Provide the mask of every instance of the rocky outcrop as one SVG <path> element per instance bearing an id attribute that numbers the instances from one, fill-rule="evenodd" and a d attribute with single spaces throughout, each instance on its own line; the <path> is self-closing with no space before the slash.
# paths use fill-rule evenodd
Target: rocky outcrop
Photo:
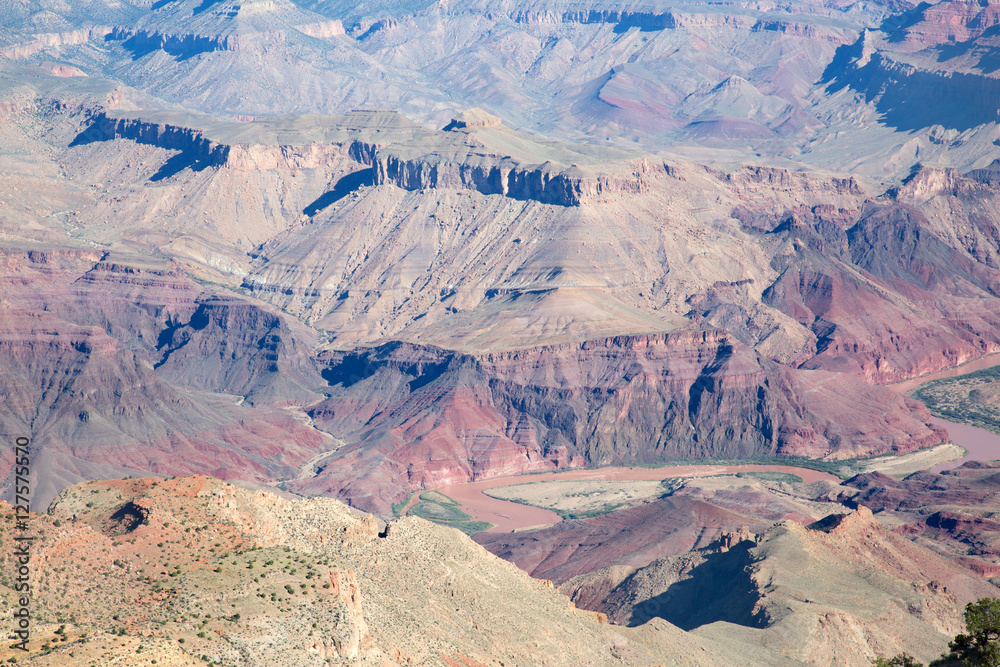
<path id="1" fill-rule="evenodd" d="M 615 174 L 589 176 L 579 169 L 566 167 L 549 162 L 534 167 L 522 166 L 509 159 L 483 160 L 455 163 L 427 157 L 405 159 L 392 155 L 391 150 L 378 153 L 374 162 L 375 184 L 390 183 L 407 190 L 441 188 L 474 190 L 483 194 L 499 194 L 516 199 L 566 206 L 578 206 L 585 201 L 597 201 L 615 195 L 641 194 L 648 191 L 654 169 L 649 161 L 641 159 L 631 164 L 631 171 Z"/>
<path id="2" fill-rule="evenodd" d="M 691 550 L 735 545 L 745 540 L 726 542 L 726 536 L 738 533 L 751 516 L 754 530 L 764 532 L 774 521 L 783 519 L 792 509 L 764 493 L 740 493 L 740 504 L 715 503 L 711 497 L 701 498 L 693 492 L 672 495 L 643 505 L 592 518 L 562 521 L 550 527 L 509 533 L 485 532 L 476 534 L 473 539 L 491 552 L 517 565 L 534 576 L 553 580 L 559 586 L 576 577 L 583 579 L 588 573 L 609 569 L 633 571 L 661 558 L 683 554 Z M 597 609 L 594 590 L 572 597 L 581 607 Z"/>
<path id="3" fill-rule="evenodd" d="M 211 140 L 200 130 L 167 123 L 154 122 L 136 118 L 126 118 L 111 116 L 100 110 L 92 120 L 88 128 L 79 134 L 70 146 L 102 141 L 111 141 L 117 139 L 126 139 L 139 143 L 172 150 L 179 150 L 189 154 L 195 159 L 212 166 L 222 166 L 227 162 L 230 146 Z"/>
<path id="4" fill-rule="evenodd" d="M 1000 106 L 1000 80 L 977 73 L 957 72 L 923 69 L 895 59 L 889 54 L 876 52 L 864 67 L 846 73 L 838 80 L 865 94 L 883 115 L 886 123 L 901 130 L 913 130 L 938 125 L 963 131 L 998 120 L 997 110 Z M 932 99 L 940 100 L 938 104 L 928 105 L 925 100 Z"/>
<path id="5" fill-rule="evenodd" d="M 363 613 L 360 588 L 355 572 L 349 569 L 335 568 L 327 574 L 328 594 L 332 599 L 333 604 L 339 607 L 339 621 L 336 627 L 331 629 L 333 635 L 330 639 L 332 650 L 321 650 L 317 647 L 309 651 L 316 650 L 321 658 L 330 657 L 355 660 L 372 648 L 373 644 Z"/>
<path id="6" fill-rule="evenodd" d="M 943 650 L 951 636 L 962 629 L 962 604 L 997 593 L 995 587 L 954 563 L 882 528 L 867 508 L 859 507 L 854 513 L 839 516 L 830 530 L 811 529 L 792 521 L 780 522 L 754 540 L 742 540 L 727 550 L 706 549 L 657 561 L 627 576 L 593 608 L 606 612 L 612 622 L 638 625 L 660 616 L 707 638 L 743 636 L 788 658 L 819 665 L 870 665 L 872 654 L 893 655 L 904 650 L 923 659 L 933 658 Z M 597 573 L 576 579 L 563 589 L 586 591 L 589 579 L 600 580 L 608 574 Z M 852 582 L 831 587 L 819 581 Z"/>
<path id="7" fill-rule="evenodd" d="M 393 185 L 410 191 L 436 188 L 473 190 L 483 194 L 498 194 L 516 199 L 566 206 L 576 206 L 621 195 L 645 194 L 662 169 L 647 159 L 639 159 L 604 170 L 569 167 L 549 161 L 539 165 L 529 165 L 510 157 L 459 150 L 454 158 L 442 155 L 435 149 L 435 143 L 451 147 L 461 146 L 465 139 L 454 140 L 450 134 L 434 137 L 413 156 L 414 151 L 405 140 L 397 147 L 391 136 L 383 137 L 363 126 L 354 128 L 348 120 L 342 128 L 333 132 L 339 137 L 328 141 L 305 140 L 300 143 L 286 144 L 263 141 L 224 141 L 213 137 L 217 132 L 139 117 L 119 117 L 100 110 L 94 116 L 89 126 L 74 140 L 73 145 L 123 139 L 167 149 L 183 151 L 191 162 L 199 167 L 224 167 L 237 170 L 311 169 L 329 166 L 349 158 L 372 168 L 374 185 Z M 449 129 L 471 130 L 496 126 L 499 120 L 454 120 Z M 352 116 L 364 116 L 363 111 Z"/>
<path id="8" fill-rule="evenodd" d="M 110 33 L 110 39 L 123 42 L 127 49 L 142 52 L 160 50 L 176 54 L 191 55 L 216 51 L 263 52 L 268 43 L 283 43 L 287 37 L 285 31 L 256 32 L 249 34 L 199 34 L 185 33 L 175 34 L 165 33 L 154 30 L 139 30 L 117 27 Z"/>
<path id="9" fill-rule="evenodd" d="M 328 39 L 345 33 L 340 21 L 303 10 L 287 0 L 217 4 L 205 3 L 198 0 L 158 4 L 133 24 L 116 26 L 107 39 L 121 42 L 123 47 L 134 54 L 141 56 L 153 51 L 162 51 L 173 56 L 190 57 L 197 54 L 217 52 L 235 52 L 262 55 L 299 33 L 315 39 Z"/>
<path id="10" fill-rule="evenodd" d="M 992 33 L 1000 21 L 1000 14 L 995 3 L 978 3 L 961 0 L 948 0 L 934 5 L 921 4 L 885 22 L 880 33 L 865 31 L 854 45 L 841 47 L 826 73 L 826 80 L 834 82 L 836 87 L 848 86 L 861 93 L 876 106 L 886 124 L 901 130 L 915 130 L 938 125 L 961 132 L 985 124 L 997 122 L 1000 103 L 1000 79 L 996 77 L 995 48 Z M 932 98 L 936 104 L 926 104 Z"/>
<path id="11" fill-rule="evenodd" d="M 942 45 L 960 45 L 971 41 L 993 31 L 1000 22 L 1000 6 L 992 2 L 970 2 L 966 0 L 948 0 L 932 5 L 918 5 L 893 22 L 901 26 L 891 33 L 900 50 L 914 52 Z"/>
<path id="12" fill-rule="evenodd" d="M 56 33 L 36 34 L 29 42 L 6 47 L 0 50 L 0 55 L 13 60 L 27 59 L 46 49 L 84 44 L 90 41 L 103 38 L 112 33 L 113 29 L 106 26 L 96 26 L 72 31 Z"/>
<path id="13" fill-rule="evenodd" d="M 573 11 L 562 14 L 562 20 L 566 22 L 585 23 L 609 23 L 618 25 L 622 29 L 637 28 L 643 31 L 654 31 L 683 28 L 733 27 L 743 29 L 749 29 L 756 23 L 753 16 L 734 13 L 709 13 L 665 12 L 661 13 L 614 10 L 591 10 L 589 11 Z"/>
<path id="14" fill-rule="evenodd" d="M 726 28 L 752 32 L 771 31 L 812 39 L 823 39 L 842 43 L 844 30 L 829 25 L 811 24 L 807 19 L 791 20 L 780 17 L 760 17 L 760 12 L 750 11 L 730 5 L 728 11 L 700 12 L 693 8 L 687 8 L 662 12 L 633 9 L 596 9 L 567 11 L 532 9 L 518 9 L 506 12 L 506 16 L 519 23 L 548 23 L 613 24 L 619 32 L 635 28 L 645 32 L 684 29 L 692 30 Z M 453 9 L 451 13 L 461 13 L 461 9 Z"/>
<path id="15" fill-rule="evenodd" d="M 317 39 L 325 39 L 345 34 L 345 30 L 340 20 L 330 20 L 296 26 L 296 29 L 304 34 Z"/>
<path id="16" fill-rule="evenodd" d="M 255 32 L 248 34 L 199 34 L 183 33 L 175 34 L 165 33 L 154 30 L 138 30 L 120 27 L 104 31 L 109 39 L 123 42 L 128 49 L 136 51 L 146 51 L 161 50 L 169 53 L 189 55 L 218 51 L 245 52 L 261 54 L 271 45 L 285 42 L 287 35 L 286 31 L 280 30 L 265 32 Z M 296 30 L 313 38 L 326 39 L 346 33 L 340 21 L 333 20 L 295 26 Z"/>
<path id="17" fill-rule="evenodd" d="M 80 145 L 93 142 L 123 139 L 170 150 L 180 150 L 201 167 L 222 167 L 239 171 L 254 171 L 284 169 L 316 169 L 339 164 L 348 158 L 368 165 L 375 162 L 375 155 L 381 146 L 365 141 L 323 142 L 311 141 L 285 145 L 259 142 L 226 142 L 210 138 L 210 131 L 139 117 L 117 117 L 98 110 L 87 128 L 76 137 L 72 145 Z"/>
<path id="18" fill-rule="evenodd" d="M 358 161 L 372 165 L 374 184 L 391 184 L 410 191 L 437 188 L 473 190 L 486 195 L 497 194 L 517 199 L 566 206 L 578 206 L 585 202 L 594 202 L 621 195 L 637 195 L 649 192 L 653 180 L 661 173 L 660 168 L 644 158 L 597 167 L 566 166 L 550 160 L 540 164 L 530 164 L 527 160 L 485 148 L 476 131 L 494 129 L 504 141 L 524 140 L 502 126 L 501 119 L 477 108 L 468 110 L 452 119 L 435 141 L 416 150 L 405 141 L 397 143 L 383 140 L 383 145 L 371 144 L 372 136 L 354 141 L 347 151 Z"/>
<path id="19" fill-rule="evenodd" d="M 939 473 L 921 472 L 900 480 L 876 473 L 859 475 L 846 481 L 841 500 L 851 506 L 868 506 L 874 511 L 897 515 L 902 522 L 896 531 L 906 536 L 940 543 L 943 551 L 962 555 L 961 565 L 980 573 L 991 569 L 1000 553 L 1000 523 L 993 518 L 1000 503 L 1000 476 L 996 462 L 971 461 L 959 467 Z"/>
<path id="20" fill-rule="evenodd" d="M 171 324 L 158 335 L 158 349 L 161 355 L 155 366 L 160 376 L 168 380 L 194 387 L 244 396 L 249 404 L 298 404 L 310 402 L 318 397 L 315 391 L 323 384 L 312 358 L 312 347 L 315 343 L 312 331 L 249 302 L 236 298 L 207 297 L 201 300 L 187 322 Z"/>
<path id="21" fill-rule="evenodd" d="M 752 184 L 752 188 L 762 186 L 777 191 L 785 191 L 808 192 L 815 195 L 820 194 L 828 196 L 841 197 L 845 195 L 854 196 L 864 196 L 866 192 L 855 176 L 818 178 L 813 174 L 797 172 L 786 169 L 756 165 L 745 165 L 733 172 L 722 172 L 706 166 L 706 171 L 722 181 L 739 188 Z"/>

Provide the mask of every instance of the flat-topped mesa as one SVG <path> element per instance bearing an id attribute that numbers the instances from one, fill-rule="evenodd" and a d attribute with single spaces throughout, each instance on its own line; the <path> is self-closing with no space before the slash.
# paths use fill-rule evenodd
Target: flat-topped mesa
<path id="1" fill-rule="evenodd" d="M 95 115 L 90 127 L 79 135 L 73 144 L 123 139 L 173 150 L 187 151 L 201 165 L 242 170 L 286 168 L 316 168 L 347 159 L 372 167 L 373 185 L 393 185 L 410 191 L 435 188 L 462 189 L 561 206 L 576 206 L 625 194 L 632 195 L 648 192 L 655 177 L 664 173 L 663 167 L 642 156 L 615 149 L 571 145 L 543 140 L 504 127 L 498 118 L 476 108 L 457 117 L 446 131 L 429 131 L 395 112 L 383 110 L 356 110 L 344 116 L 299 116 L 263 119 L 247 123 L 228 122 L 176 112 L 112 112 L 104 110 Z"/>
<path id="2" fill-rule="evenodd" d="M 757 13 L 737 11 L 723 12 L 686 12 L 666 11 L 661 13 L 653 12 L 634 12 L 614 10 L 568 11 L 562 15 L 562 21 L 587 24 L 602 23 L 615 24 L 625 29 L 637 28 L 643 31 L 655 31 L 685 28 L 731 27 L 749 30 L 757 21 Z"/>
<path id="3" fill-rule="evenodd" d="M 110 31 L 109 39 L 126 42 L 132 49 L 157 50 L 190 54 L 216 51 L 263 52 L 269 44 L 286 42 L 288 35 L 287 30 L 228 34 L 166 33 L 153 30 L 139 30 L 117 27 Z M 346 33 L 340 21 L 322 21 L 314 23 L 295 26 L 295 30 L 313 38 L 328 38 Z"/>
<path id="4" fill-rule="evenodd" d="M 226 164 L 229 156 L 230 146 L 208 139 L 203 131 L 166 122 L 157 122 L 131 117 L 116 117 L 102 111 L 95 116 L 90 126 L 78 136 L 70 145 L 78 145 L 100 141 L 109 141 L 117 139 L 127 139 L 140 144 L 152 145 L 161 148 L 188 152 L 194 157 L 212 166 L 221 166 Z"/>
<path id="5" fill-rule="evenodd" d="M 498 117 L 491 114 L 477 107 L 463 112 L 451 120 L 451 121 L 443 130 L 447 131 L 461 129 L 468 129 L 484 127 L 498 127 L 502 125 L 502 120 Z"/>
<path id="6" fill-rule="evenodd" d="M 317 168 L 346 158 L 371 166 L 377 151 L 386 143 L 377 133 L 383 131 L 400 138 L 414 132 L 429 133 L 393 111 L 354 111 L 347 115 L 330 117 L 309 115 L 281 118 L 258 119 L 251 122 L 228 122 L 180 112 L 128 112 L 103 109 L 94 114 L 90 126 L 79 135 L 71 145 L 122 139 L 166 149 L 186 151 L 203 166 L 222 167 L 237 170 L 264 170 L 280 168 Z"/>
<path id="7" fill-rule="evenodd" d="M 280 30 L 261 33 L 217 35 L 187 34 L 172 34 L 149 30 L 134 30 L 117 27 L 110 33 L 110 39 L 126 42 L 130 48 L 142 50 L 160 50 L 189 54 L 216 51 L 262 51 L 267 43 L 285 42 L 286 32 Z"/>
<path id="8" fill-rule="evenodd" d="M 639 194 L 648 191 L 654 174 L 663 170 L 654 168 L 647 158 L 623 152 L 551 142 L 509 129 L 503 125 L 501 119 L 479 108 L 472 108 L 455 117 L 431 143 L 424 141 L 418 144 L 399 142 L 390 143 L 374 157 L 374 184 L 392 184 L 407 190 L 438 188 L 475 190 L 483 194 L 498 194 L 516 199 L 566 206 L 577 206 L 586 201 L 598 201 L 620 194 Z"/>
<path id="9" fill-rule="evenodd" d="M 314 38 L 323 39 L 345 34 L 341 22 L 299 8 L 288 0 L 274 0 L 243 2 L 207 3 L 196 0 L 180 0 L 170 3 L 158 3 L 154 10 L 139 20 L 135 25 L 115 27 L 110 36 L 111 40 L 124 42 L 126 48 L 139 51 L 160 50 L 175 54 L 187 55 L 217 51 L 239 51 L 261 53 L 278 44 L 284 43 L 298 33 Z"/>
<path id="10" fill-rule="evenodd" d="M 625 166 L 620 173 L 602 174 L 573 165 L 568 168 L 551 161 L 538 165 L 519 165 L 510 159 L 450 161 L 438 155 L 421 156 L 413 159 L 403 159 L 392 154 L 390 148 L 379 153 L 374 164 L 374 181 L 375 185 L 392 184 L 410 191 L 437 188 L 474 190 L 483 194 L 498 194 L 515 199 L 565 206 L 578 206 L 587 201 L 596 201 L 621 194 L 640 194 L 649 191 L 654 168 L 648 160 L 638 159 Z"/>
<path id="11" fill-rule="evenodd" d="M 13 60 L 26 59 L 46 49 L 83 44 L 93 40 L 101 39 L 113 31 L 108 26 L 94 26 L 65 32 L 35 34 L 26 42 L 10 45 L 0 50 L 0 56 Z"/>

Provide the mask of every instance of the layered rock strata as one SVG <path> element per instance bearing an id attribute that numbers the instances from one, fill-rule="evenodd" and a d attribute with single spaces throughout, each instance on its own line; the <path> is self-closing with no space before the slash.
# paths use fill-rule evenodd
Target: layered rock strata
<path id="1" fill-rule="evenodd" d="M 244 169 L 313 168 L 347 156 L 371 168 L 374 185 L 390 184 L 409 191 L 439 188 L 472 190 L 487 195 L 493 194 L 563 206 L 578 206 L 585 202 L 614 196 L 646 193 L 662 170 L 645 158 L 625 160 L 609 169 L 590 165 L 570 167 L 548 160 L 541 164 L 526 164 L 526 159 L 482 148 L 473 132 L 480 127 L 511 135 L 515 134 L 495 122 L 456 125 L 454 131 L 437 134 L 422 130 L 392 112 L 380 112 L 393 132 L 379 137 L 379 127 L 366 128 L 370 112 L 359 111 L 302 133 L 284 133 L 293 144 L 274 144 L 264 138 L 273 131 L 263 123 L 260 132 L 216 124 L 206 129 L 153 118 L 123 117 L 105 112 L 97 113 L 89 127 L 76 138 L 75 144 L 122 139 L 182 152 L 201 167 Z"/>
<path id="2" fill-rule="evenodd" d="M 858 380 L 819 371 L 787 371 L 768 362 L 724 332 L 711 330 L 622 337 L 476 356 L 402 343 L 329 355 L 324 376 L 331 386 L 330 396 L 309 411 L 318 424 L 356 444 L 344 449 L 341 465 L 329 465 L 312 480 L 294 485 L 306 493 L 337 493 L 359 507 L 382 512 L 404 495 L 399 489 L 425 488 L 486 477 L 581 465 L 663 461 L 678 457 L 754 458 L 783 455 L 848 456 L 862 452 L 907 451 L 939 442 L 945 434 L 928 424 L 929 415 L 914 402 Z M 876 414 L 885 412 L 900 416 L 891 426 Z M 869 426 L 878 421 L 888 426 L 875 433 Z M 848 400 L 850 395 L 867 397 L 864 401 Z"/>
<path id="3" fill-rule="evenodd" d="M 8 407 L 0 418 L 0 428 L 11 437 L 30 437 L 36 450 L 37 479 L 33 489 L 35 505 L 44 506 L 66 484 L 104 474 L 128 475 L 144 470 L 166 474 L 203 471 L 225 478 L 267 480 L 292 475 L 297 465 L 333 444 L 330 437 L 306 426 L 272 404 L 312 400 L 321 381 L 300 346 L 309 337 L 292 325 L 243 301 L 215 300 L 169 262 L 90 250 L 41 248 L 8 249 L 0 255 L 0 278 L 6 286 L 0 306 L 0 391 Z M 243 392 L 260 410 L 234 404 L 233 398 L 206 392 Z"/>

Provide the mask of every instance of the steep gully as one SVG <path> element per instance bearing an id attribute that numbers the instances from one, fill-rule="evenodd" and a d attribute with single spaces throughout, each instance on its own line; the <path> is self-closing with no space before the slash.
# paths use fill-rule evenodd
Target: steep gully
<path id="1" fill-rule="evenodd" d="M 512 476 L 444 486 L 435 489 L 460 503 L 463 509 L 477 520 L 495 524 L 488 532 L 506 532 L 555 524 L 563 519 L 553 511 L 487 496 L 484 490 L 516 483 L 551 481 L 590 480 L 614 480 L 619 481 L 660 480 L 678 476 L 697 477 L 744 472 L 783 472 L 797 475 L 807 482 L 823 480 L 839 481 L 834 475 L 800 467 L 771 465 L 746 465 L 732 466 L 699 465 L 695 466 L 670 466 L 655 468 L 615 467 L 542 474 Z M 936 472 L 957 467 L 969 460 L 991 460 L 1000 458 L 1000 435 L 984 429 L 935 417 L 932 422 L 948 431 L 949 439 L 969 451 L 965 457 L 937 465 L 930 470 Z M 955 376 L 998 365 L 1000 355 L 990 355 L 974 362 L 908 381 L 888 386 L 902 395 L 929 380 Z"/>

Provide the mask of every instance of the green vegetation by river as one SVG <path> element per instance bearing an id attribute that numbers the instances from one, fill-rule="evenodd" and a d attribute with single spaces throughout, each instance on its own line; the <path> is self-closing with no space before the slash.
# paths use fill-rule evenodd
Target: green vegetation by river
<path id="1" fill-rule="evenodd" d="M 951 378 L 943 378 L 927 382 L 911 392 L 912 396 L 926 405 L 934 415 L 949 420 L 968 424 L 1000 433 L 1000 365 Z"/>
<path id="2" fill-rule="evenodd" d="M 473 517 L 462 510 L 460 504 L 451 498 L 437 491 L 425 491 L 420 494 L 420 500 L 409 510 L 408 514 L 426 519 L 438 524 L 456 528 L 470 536 L 491 528 L 493 524 L 481 521 L 475 521 Z"/>

